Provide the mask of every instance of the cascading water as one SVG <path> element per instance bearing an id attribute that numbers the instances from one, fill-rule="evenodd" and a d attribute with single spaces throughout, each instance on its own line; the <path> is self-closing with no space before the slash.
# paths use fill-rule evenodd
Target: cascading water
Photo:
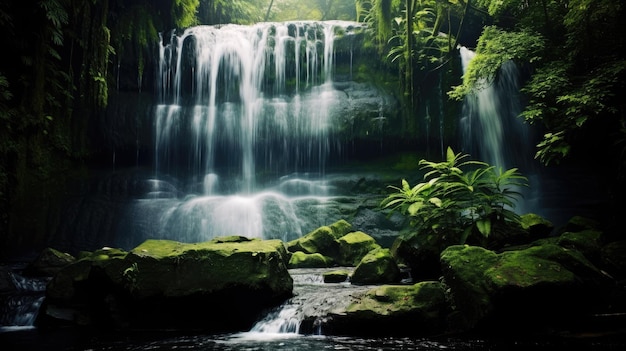
<path id="1" fill-rule="evenodd" d="M 472 95 L 466 97 L 463 107 L 463 115 L 461 119 L 463 146 L 465 151 L 474 157 L 497 167 L 507 168 L 527 166 L 521 163 L 528 159 L 528 155 L 531 154 L 533 145 L 528 126 L 518 117 L 522 110 L 519 96 L 520 86 L 519 78 L 520 74 L 518 68 L 512 61 L 508 61 L 500 69 L 497 80 L 491 84 L 485 84 L 484 88 Z M 464 73 L 475 53 L 464 47 L 460 47 L 460 54 Z"/>
<path id="2" fill-rule="evenodd" d="M 322 274 L 330 269 L 291 269 L 290 273 L 294 280 L 294 297 L 285 302 L 256 323 L 249 332 L 238 335 L 242 338 L 254 339 L 272 337 L 272 336 L 285 337 L 285 334 L 289 335 L 306 334 L 323 335 L 324 319 L 332 310 L 344 308 L 352 301 L 351 296 L 363 293 L 372 287 L 353 285 L 348 282 L 340 283 L 324 283 Z M 307 326 L 305 332 L 300 329 L 304 320 L 308 320 Z"/>
<path id="3" fill-rule="evenodd" d="M 471 155 L 473 159 L 477 159 L 504 170 L 511 168 L 518 168 L 523 174 L 529 178 L 531 189 L 518 189 L 524 195 L 524 199 L 520 199 L 516 205 L 516 212 L 522 213 L 531 210 L 535 212 L 539 211 L 535 195 L 538 190 L 538 180 L 534 173 L 534 167 L 532 163 L 533 148 L 535 143 L 530 128 L 519 116 L 522 110 L 519 94 L 521 86 L 520 81 L 520 73 L 514 62 L 508 60 L 499 70 L 497 79 L 491 84 L 484 83 L 482 89 L 474 94 L 466 96 L 460 122 L 461 126 L 463 151 Z M 466 72 L 469 63 L 476 56 L 474 52 L 464 47 L 460 47 L 460 54 L 463 72 Z"/>
<path id="4" fill-rule="evenodd" d="M 0 295 L 0 332 L 10 330 L 29 328 L 33 328 L 41 305 L 43 303 L 46 286 L 49 279 L 38 277 L 26 277 L 21 274 L 19 269 L 13 269 L 8 267 L 0 266 L 0 279 L 7 284 Z"/>
<path id="5" fill-rule="evenodd" d="M 149 212 L 160 220 L 139 224 L 130 235 L 136 243 L 146 237 L 161 237 L 190 242 L 207 240 L 216 236 L 233 235 L 289 240 L 317 227 L 338 219 L 326 215 L 323 204 L 331 194 L 324 178 L 327 157 L 341 148 L 334 138 L 336 121 L 342 114 L 341 101 L 346 94 L 334 88 L 333 80 L 335 31 L 349 35 L 356 22 L 319 22 L 263 23 L 250 26 L 230 25 L 193 27 L 160 42 L 158 75 L 158 103 L 154 109 L 156 173 L 151 183 L 153 187 L 150 196 L 139 201 L 126 212 L 126 222 L 135 223 Z"/>

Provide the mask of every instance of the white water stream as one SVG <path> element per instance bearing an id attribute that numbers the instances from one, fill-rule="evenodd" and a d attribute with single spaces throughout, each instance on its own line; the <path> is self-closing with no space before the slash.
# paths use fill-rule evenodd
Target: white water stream
<path id="1" fill-rule="evenodd" d="M 335 310 L 344 308 L 352 301 L 351 296 L 365 292 L 372 287 L 352 285 L 348 281 L 341 283 L 323 283 L 323 273 L 331 269 L 293 269 L 289 271 L 294 281 L 294 296 L 283 304 L 272 311 L 254 325 L 249 332 L 239 334 L 236 338 L 251 339 L 265 339 L 273 337 L 282 338 L 286 336 L 303 334 L 324 335 L 324 317 Z M 304 319 L 314 320 L 312 331 L 308 330 L 303 333 L 300 327 Z M 348 267 L 343 269 L 352 270 Z"/>

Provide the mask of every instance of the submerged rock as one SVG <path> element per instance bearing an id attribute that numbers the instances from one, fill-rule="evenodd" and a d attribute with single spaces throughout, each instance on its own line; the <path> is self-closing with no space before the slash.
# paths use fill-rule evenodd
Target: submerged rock
<path id="1" fill-rule="evenodd" d="M 335 271 L 331 271 L 323 273 L 323 279 L 324 283 L 342 283 L 347 281 L 350 275 L 350 272 L 346 270 L 333 270 Z"/>
<path id="2" fill-rule="evenodd" d="M 60 271 L 49 284 L 42 322 L 54 323 L 60 319 L 71 323 L 120 328 L 178 328 L 183 327 L 202 328 L 217 331 L 247 330 L 263 310 L 281 303 L 292 294 L 293 281 L 285 266 L 286 252 L 283 243 L 278 240 L 216 240 L 208 242 L 189 244 L 166 240 L 148 240 L 129 252 L 95 252 Z"/>

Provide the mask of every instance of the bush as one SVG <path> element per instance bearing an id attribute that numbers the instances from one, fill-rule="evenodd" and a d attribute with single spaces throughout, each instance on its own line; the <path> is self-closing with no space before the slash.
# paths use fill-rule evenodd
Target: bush
<path id="1" fill-rule="evenodd" d="M 435 235 L 443 245 L 464 244 L 470 234 L 475 233 L 485 242 L 492 232 L 492 228 L 501 224 L 520 224 L 520 218 L 513 210 L 516 199 L 522 196 L 518 189 L 523 186 L 527 186 L 527 179 L 514 168 L 503 171 L 483 162 L 466 160 L 470 155 L 460 153 L 456 154 L 452 149 L 448 147 L 445 161 L 437 163 L 422 159 L 418 163 L 425 172 L 424 181 L 412 187 L 403 178 L 401 187 L 389 186 L 394 192 L 382 201 L 381 206 L 392 211 L 398 211 L 411 217 L 411 224 L 416 230 L 411 236 L 426 236 Z"/>

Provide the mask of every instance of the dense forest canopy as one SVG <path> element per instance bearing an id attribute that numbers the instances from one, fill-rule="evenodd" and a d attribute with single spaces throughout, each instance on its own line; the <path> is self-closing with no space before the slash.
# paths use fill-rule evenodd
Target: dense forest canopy
<path id="1" fill-rule="evenodd" d="M 391 73 L 401 76 L 408 115 L 415 109 L 421 93 L 430 88 L 427 77 L 447 69 L 457 58 L 459 44 L 471 47 L 477 54 L 461 84 L 449 92 L 451 99 L 459 99 L 498 79 L 498 67 L 511 59 L 529 74 L 522 91 L 526 105 L 521 117 L 544 130 L 545 136 L 537 147 L 536 157 L 547 165 L 580 157 L 592 159 L 601 155 L 608 160 L 602 167 L 617 182 L 623 179 L 626 139 L 624 87 L 626 80 L 626 60 L 623 56 L 625 39 L 622 35 L 625 3 L 612 0 L 314 0 L 310 1 L 284 0 L 13 0 L 0 2 L 0 29 L 4 34 L 4 58 L 0 67 L 0 193 L 3 230 L 8 227 L 11 200 L 22 195 L 29 183 L 49 178 L 88 160 L 93 147 L 84 132 L 106 107 L 111 93 L 116 89 L 141 89 L 149 77 L 158 33 L 197 24 L 252 23 L 263 21 L 306 20 L 356 20 L 368 23 L 372 42 Z"/>

